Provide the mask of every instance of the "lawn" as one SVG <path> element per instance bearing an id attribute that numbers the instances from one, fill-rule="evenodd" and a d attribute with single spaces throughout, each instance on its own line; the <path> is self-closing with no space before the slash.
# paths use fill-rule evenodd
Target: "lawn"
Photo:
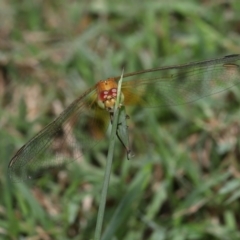
<path id="1" fill-rule="evenodd" d="M 100 80 L 121 75 L 123 68 L 125 73 L 147 69 L 211 59 L 240 53 L 240 1 L 209 0 L 129 1 L 85 1 L 44 1 L 36 0 L 32 1 L 2 0 L 0 6 L 0 239 L 57 240 L 76 239 L 93 240 L 109 143 L 109 131 L 105 134 L 107 126 L 105 120 L 109 116 L 98 116 L 97 124 L 91 124 L 87 121 L 77 129 L 83 136 L 79 144 L 86 147 L 81 156 L 65 166 L 40 169 L 40 174 L 38 178 L 26 181 L 12 182 L 8 176 L 8 165 L 15 152 L 61 113 L 72 102 Z M 240 239 L 240 140 L 240 87 L 236 86 L 225 91 L 198 100 L 192 103 L 176 106 L 171 104 L 161 107 L 126 106 L 129 139 L 135 156 L 128 161 L 126 151 L 120 142 L 116 139 L 111 177 L 107 197 L 102 239 L 109 240 L 137 240 L 141 239 L 158 240 L 199 240 L 218 239 L 225 240 Z M 176 89 L 169 89 L 169 104 L 175 96 Z M 92 120 L 91 113 L 85 112 Z M 64 152 L 66 146 L 58 150 Z M 197 92 L 197 86 L 192 90 Z"/>

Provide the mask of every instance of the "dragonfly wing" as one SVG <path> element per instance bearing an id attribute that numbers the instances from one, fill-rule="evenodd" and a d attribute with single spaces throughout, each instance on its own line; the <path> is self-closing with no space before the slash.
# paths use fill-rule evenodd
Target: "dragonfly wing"
<path id="1" fill-rule="evenodd" d="M 21 148 L 18 151 L 9 163 L 9 173 L 10 177 L 13 181 L 18 180 L 27 180 L 36 176 L 37 172 L 41 169 L 51 167 L 62 166 L 62 165 L 81 158 L 84 152 L 85 151 L 93 147 L 100 139 L 94 137 L 91 133 L 93 126 L 99 125 L 99 121 L 96 115 L 100 111 L 94 111 L 95 106 L 94 104 L 96 95 L 94 90 L 93 90 L 86 93 L 77 99 L 70 105 L 52 122 L 48 125 L 34 137 Z"/>
<path id="2" fill-rule="evenodd" d="M 205 62 L 193 63 L 180 66 L 170 67 L 155 69 L 152 71 L 142 72 L 135 76 L 126 76 L 122 86 L 122 90 L 125 97 L 125 104 L 133 105 L 138 104 L 143 106 L 152 107 L 175 105 L 178 105 L 193 102 L 201 98 L 223 91 L 240 83 L 240 56 L 238 55 L 231 57 L 225 57 L 221 59 L 206 61 Z"/>

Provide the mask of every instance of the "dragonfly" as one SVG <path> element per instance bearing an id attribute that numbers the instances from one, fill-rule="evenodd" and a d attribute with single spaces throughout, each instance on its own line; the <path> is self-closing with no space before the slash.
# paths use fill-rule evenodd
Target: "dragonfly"
<path id="1" fill-rule="evenodd" d="M 10 161 L 8 168 L 10 178 L 25 180 L 31 178 L 31 172 L 35 172 L 41 168 L 45 169 L 52 166 L 60 166 L 81 158 L 101 140 L 98 136 L 97 129 L 106 128 L 102 119 L 110 116 L 111 121 L 114 116 L 114 107 L 116 103 L 118 82 L 121 76 L 117 76 L 102 80 L 86 91 L 74 101 L 54 120 L 44 128 L 17 151 Z M 191 103 L 209 95 L 215 94 L 235 86 L 240 83 L 240 54 L 234 54 L 220 58 L 172 66 L 161 67 L 124 74 L 121 90 L 121 108 L 123 109 L 127 106 L 153 107 L 174 106 Z M 127 126 L 126 122 L 127 116 L 124 109 L 120 115 L 117 132 L 118 137 L 127 151 L 127 156 L 130 156 L 131 149 L 129 144 Z"/>

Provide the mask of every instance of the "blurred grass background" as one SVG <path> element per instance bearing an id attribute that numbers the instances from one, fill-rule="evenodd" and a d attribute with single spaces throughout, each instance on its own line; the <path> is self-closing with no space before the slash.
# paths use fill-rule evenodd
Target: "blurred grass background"
<path id="1" fill-rule="evenodd" d="M 91 239 L 94 233 L 108 142 L 104 140 L 87 154 L 81 164 L 74 162 L 68 168 L 53 173 L 46 171 L 41 178 L 28 187 L 25 183 L 13 184 L 7 179 L 7 166 L 14 153 L 43 127 L 50 122 L 79 95 L 98 81 L 113 76 L 120 75 L 123 67 L 126 73 L 143 69 L 209 59 L 240 52 L 240 1 L 209 0 L 129 1 L 106 1 L 102 0 L 84 1 L 33 1 L 1 0 L 0 6 L 0 239 Z M 112 176 L 107 200 L 103 239 L 149 239 L 153 240 L 170 239 L 175 240 L 198 239 L 240 239 L 240 208 L 239 204 L 240 190 L 239 171 L 240 91 L 237 87 L 224 92 L 201 100 L 189 105 L 156 109 L 142 109 L 138 107 L 128 109 L 130 137 L 135 155 L 131 161 L 127 161 L 125 151 L 119 142 L 117 143 Z"/>

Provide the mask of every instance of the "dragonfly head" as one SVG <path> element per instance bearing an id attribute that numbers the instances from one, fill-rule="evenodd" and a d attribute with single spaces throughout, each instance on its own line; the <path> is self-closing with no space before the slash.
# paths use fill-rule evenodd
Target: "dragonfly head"
<path id="1" fill-rule="evenodd" d="M 113 78 L 109 78 L 109 79 L 102 81 L 100 81 L 97 85 L 98 100 L 97 101 L 99 107 L 103 109 L 105 109 L 109 112 L 113 112 L 117 97 L 117 87 L 118 87 L 117 83 Z M 121 92 L 121 99 L 120 103 L 122 103 L 124 99 L 124 96 Z"/>

